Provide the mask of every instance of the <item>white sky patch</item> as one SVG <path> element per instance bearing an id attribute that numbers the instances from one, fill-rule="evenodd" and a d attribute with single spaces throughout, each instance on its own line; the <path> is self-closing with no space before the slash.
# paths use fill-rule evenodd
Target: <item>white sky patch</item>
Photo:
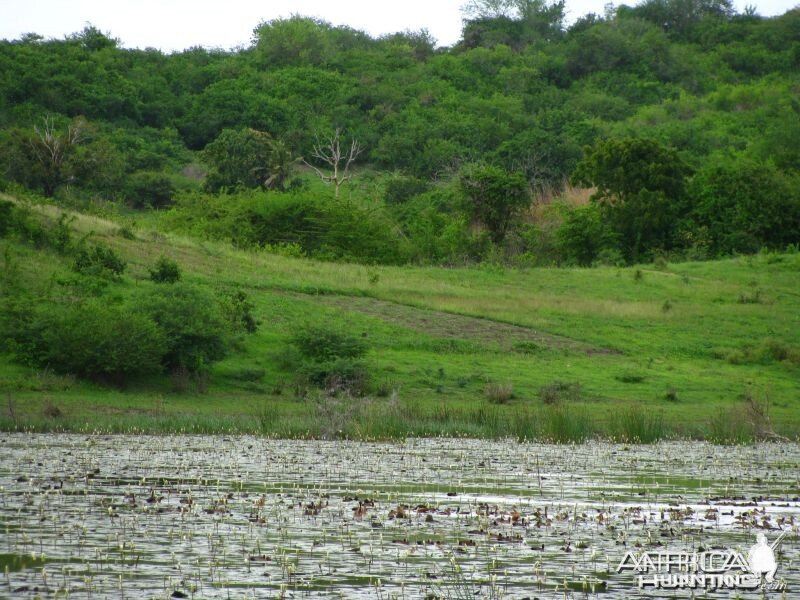
<path id="1" fill-rule="evenodd" d="M 426 29 L 437 39 L 439 45 L 450 46 L 459 40 L 462 25 L 460 8 L 465 0 L 404 0 L 400 2 L 368 2 L 317 0 L 147 0 L 126 1 L 104 0 L 0 0 L 0 39 L 18 39 L 22 34 L 33 32 L 49 38 L 60 38 L 81 30 L 89 23 L 121 40 L 125 47 L 152 47 L 167 51 L 181 50 L 193 46 L 229 49 L 250 44 L 253 29 L 262 21 L 297 14 L 321 18 L 335 25 L 346 25 L 376 36 L 400 31 Z M 606 0 L 567 0 L 568 23 L 589 12 L 602 13 Z M 798 0 L 764 0 L 757 3 L 759 14 L 766 16 L 785 13 Z M 741 10 L 750 2 L 736 0 L 736 9 Z M 633 6 L 638 0 L 626 2 Z"/>

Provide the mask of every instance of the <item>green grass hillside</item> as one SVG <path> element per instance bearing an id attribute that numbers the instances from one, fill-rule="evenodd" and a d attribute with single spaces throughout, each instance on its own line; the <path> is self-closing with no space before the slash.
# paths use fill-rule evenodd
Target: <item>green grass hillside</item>
<path id="1" fill-rule="evenodd" d="M 9 354 L 0 356 L 1 427 L 19 429 L 190 431 L 246 431 L 283 436 L 397 437 L 407 435 L 457 435 L 541 437 L 567 441 L 598 435 L 646 441 L 670 435 L 735 441 L 761 435 L 796 437 L 800 428 L 800 254 L 761 254 L 711 262 L 646 265 L 623 268 L 510 268 L 483 265 L 469 268 L 382 267 L 329 263 L 250 251 L 159 232 L 157 217 L 148 221 L 148 229 L 121 229 L 119 223 L 77 213 L 70 225 L 76 234 L 111 246 L 129 264 L 126 276 L 111 287 L 121 297 L 149 284 L 148 271 L 162 254 L 179 263 L 186 281 L 213 290 L 238 288 L 246 292 L 261 323 L 258 332 L 244 339 L 237 350 L 213 367 L 207 380 L 187 383 L 163 376 L 111 387 L 18 365 Z M 370 385 L 366 397 L 329 396 L 301 389 L 285 360 L 292 332 L 305 325 L 336 326 L 364 339 Z M 18 241 L 0 240 L 3 269 L 24 281 L 54 282 L 69 272 L 69 261 L 51 251 Z M 61 211 L 50 204 L 31 207 L 37 217 L 54 223 Z"/>

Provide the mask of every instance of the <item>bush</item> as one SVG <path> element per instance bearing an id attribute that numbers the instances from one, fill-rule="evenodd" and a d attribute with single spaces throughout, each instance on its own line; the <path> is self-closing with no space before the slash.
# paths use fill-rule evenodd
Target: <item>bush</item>
<path id="1" fill-rule="evenodd" d="M 334 328 L 321 326 L 308 326 L 302 328 L 293 335 L 292 340 L 293 345 L 297 348 L 304 359 L 318 362 L 331 361 L 338 359 L 355 359 L 363 357 L 367 350 L 367 345 L 363 339 Z"/>
<path id="2" fill-rule="evenodd" d="M 10 202 L 0 200 L 0 237 L 4 237 L 11 231 L 12 225 L 12 217 L 15 210 L 14 204 Z"/>
<path id="3" fill-rule="evenodd" d="M 566 217 L 556 234 L 557 245 L 565 261 L 569 264 L 576 264 L 580 266 L 591 266 L 598 257 L 605 242 L 606 234 L 601 219 L 600 210 L 596 204 L 589 205 L 572 209 L 566 212 Z"/>
<path id="4" fill-rule="evenodd" d="M 670 250 L 673 246 L 677 225 L 689 209 L 685 191 L 685 179 L 692 171 L 675 150 L 665 147 L 653 140 L 637 138 L 604 139 L 587 151 L 586 156 L 577 166 L 573 177 L 574 183 L 587 187 L 596 187 L 597 191 L 592 196 L 592 201 L 600 205 L 602 223 L 613 232 L 626 259 L 632 263 L 652 255 L 654 250 Z"/>
<path id="5" fill-rule="evenodd" d="M 504 404 L 510 401 L 514 397 L 512 384 L 489 384 L 485 390 L 485 394 L 490 403 L 497 404 Z"/>
<path id="6" fill-rule="evenodd" d="M 628 372 L 626 373 L 622 373 L 614 376 L 614 379 L 623 383 L 636 384 L 644 382 L 646 376 L 636 373 L 632 373 Z"/>
<path id="7" fill-rule="evenodd" d="M 414 177 L 405 176 L 391 179 L 387 184 L 384 196 L 386 204 L 391 205 L 403 204 L 412 198 L 428 191 L 431 186 L 427 181 Z"/>
<path id="8" fill-rule="evenodd" d="M 695 209 L 691 216 L 696 228 L 707 232 L 711 252 L 716 255 L 740 252 L 751 253 L 762 247 L 781 249 L 800 240 L 800 197 L 797 192 L 795 183 L 771 164 L 740 159 L 724 161 L 714 161 L 697 174 L 691 182 L 690 191 L 695 201 Z"/>
<path id="9" fill-rule="evenodd" d="M 359 359 L 365 355 L 367 346 L 363 339 L 349 334 L 336 328 L 316 326 L 306 326 L 295 333 L 291 341 L 294 352 L 290 351 L 284 354 L 287 367 L 294 369 L 306 383 L 324 388 L 331 396 L 343 391 L 359 397 L 367 392 L 370 378 L 367 368 Z"/>
<path id="10" fill-rule="evenodd" d="M 53 370 L 58 373 L 67 374 L 120 384 L 132 376 L 158 373 L 161 369 L 162 357 L 167 347 L 165 336 L 148 316 L 134 312 L 123 306 L 109 305 L 107 301 L 93 299 L 79 304 L 67 306 L 41 305 L 30 313 L 18 313 L 14 331 L 10 332 L 13 339 L 15 355 L 24 363 Z"/>
<path id="11" fill-rule="evenodd" d="M 580 400 L 581 394 L 581 385 L 577 382 L 567 382 L 556 380 L 549 384 L 541 387 L 539 393 L 540 398 L 544 404 L 557 404 L 564 400 L 575 401 Z"/>
<path id="12" fill-rule="evenodd" d="M 154 283 L 165 283 L 169 284 L 178 282 L 181 278 L 181 273 L 178 264 L 174 261 L 165 256 L 161 256 L 156 263 L 155 267 L 149 270 L 150 278 Z"/>
<path id="13" fill-rule="evenodd" d="M 72 245 L 71 232 L 69 225 L 72 219 L 63 214 L 59 218 L 54 226 L 47 227 L 40 218 L 33 214 L 29 208 L 0 200 L 0 237 L 13 235 L 23 242 L 30 243 L 40 248 L 51 248 L 60 253 L 65 253 L 71 249 Z"/>
<path id="14" fill-rule="evenodd" d="M 311 192 L 295 191 L 280 193 L 272 191 L 247 191 L 236 194 L 213 197 L 202 195 L 182 197 L 177 208 L 169 217 L 179 228 L 210 237 L 229 240 L 236 245 L 245 248 L 290 248 L 294 254 L 301 254 L 326 260 L 336 260 L 366 263 L 396 264 L 405 262 L 408 255 L 407 246 L 397 234 L 397 227 L 384 212 L 347 203 L 323 202 Z"/>
<path id="15" fill-rule="evenodd" d="M 477 164 L 472 164 L 463 168 L 459 178 L 467 201 L 467 212 L 472 219 L 485 225 L 494 243 L 501 243 L 509 230 L 515 225 L 520 213 L 531 204 L 531 195 L 527 182 L 522 174 L 508 172 L 499 167 Z"/>
<path id="16" fill-rule="evenodd" d="M 259 321 L 252 315 L 253 305 L 248 299 L 247 295 L 242 290 L 237 290 L 230 293 L 222 295 L 220 302 L 223 315 L 228 322 L 233 332 L 238 333 L 254 333 L 258 330 Z"/>
<path id="17" fill-rule="evenodd" d="M 229 338 L 229 329 L 222 315 L 216 298 L 202 290 L 183 283 L 176 283 L 169 286 L 159 286 L 138 298 L 136 310 L 154 321 L 167 339 L 167 347 L 162 359 L 162 365 L 171 372 L 187 372 L 194 375 L 205 373 L 212 363 L 226 357 Z"/>
<path id="18" fill-rule="evenodd" d="M 73 269 L 77 272 L 86 275 L 108 278 L 119 278 L 124 272 L 127 264 L 117 255 L 113 249 L 99 243 L 91 248 L 82 247 L 77 250 L 73 265 Z"/>
<path id="19" fill-rule="evenodd" d="M 307 362 L 300 368 L 299 373 L 311 384 L 321 388 L 329 395 L 333 396 L 343 392 L 356 396 L 363 396 L 368 392 L 370 378 L 367 368 L 362 362 L 348 358 L 339 358 L 334 360 L 321 362 Z"/>
<path id="20" fill-rule="evenodd" d="M 800 365 L 800 348 L 773 338 L 765 338 L 756 346 L 746 346 L 737 350 L 728 350 L 722 349 L 714 352 L 715 357 L 724 359 L 731 364 L 768 364 L 776 362 L 782 362 L 792 365 Z"/>
<path id="21" fill-rule="evenodd" d="M 128 205 L 135 209 L 150 208 L 165 208 L 172 204 L 173 197 L 175 193 L 175 187 L 171 179 L 162 173 L 145 171 L 132 174 L 127 181 L 124 191 L 124 195 Z"/>

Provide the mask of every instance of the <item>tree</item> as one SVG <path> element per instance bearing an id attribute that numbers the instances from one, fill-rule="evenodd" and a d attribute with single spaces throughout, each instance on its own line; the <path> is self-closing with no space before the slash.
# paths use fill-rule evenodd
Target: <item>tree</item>
<path id="1" fill-rule="evenodd" d="M 471 0 L 462 9 L 465 19 L 464 39 L 468 46 L 483 45 L 493 45 L 491 41 L 505 43 L 514 47 L 527 43 L 543 40 L 548 41 L 559 38 L 563 34 L 565 13 L 565 0 L 556 0 L 548 4 L 545 0 Z M 504 33 L 498 37 L 498 27 Z"/>
<path id="2" fill-rule="evenodd" d="M 330 173 L 324 173 L 317 167 L 303 159 L 304 164 L 311 168 L 325 183 L 333 183 L 335 187 L 335 197 L 338 198 L 340 187 L 353 176 L 349 172 L 351 166 L 364 149 L 356 139 L 352 139 L 349 150 L 342 150 L 342 130 L 338 128 L 325 142 L 321 142 L 318 135 L 312 153 L 312 157 L 325 164 L 330 169 Z"/>
<path id="3" fill-rule="evenodd" d="M 277 19 L 259 24 L 253 32 L 256 56 L 264 67 L 269 68 L 292 66 L 319 65 L 325 64 L 335 52 L 332 33 L 333 27 L 325 21 L 296 15 L 289 18 Z"/>
<path id="4" fill-rule="evenodd" d="M 653 140 L 631 137 L 627 138 L 603 140 L 587 151 L 585 156 L 576 168 L 573 178 L 577 183 L 588 186 L 597 186 L 597 191 L 593 196 L 594 200 L 611 204 L 618 202 L 626 202 L 644 190 L 663 193 L 670 198 L 677 198 L 682 195 L 689 168 L 674 150 L 665 147 Z"/>
<path id="5" fill-rule="evenodd" d="M 262 181 L 262 186 L 266 189 L 284 190 L 285 183 L 291 173 L 291 169 L 298 159 L 290 150 L 284 142 L 273 138 L 271 151 L 268 156 L 267 162 L 255 170 Z"/>
<path id="6" fill-rule="evenodd" d="M 696 205 L 692 217 L 696 226 L 704 228 L 709 238 L 711 253 L 724 254 L 735 252 L 753 252 L 764 246 L 775 249 L 783 249 L 790 243 L 800 243 L 800 196 L 797 192 L 797 183 L 770 164 L 742 158 L 722 161 L 704 167 L 692 180 L 689 189 Z"/>
<path id="7" fill-rule="evenodd" d="M 469 201 L 469 212 L 472 218 L 486 226 L 494 243 L 502 242 L 514 219 L 522 210 L 530 205 L 530 191 L 524 176 L 519 173 L 511 173 L 493 165 L 473 164 L 463 168 L 460 178 L 460 183 Z"/>
<path id="8" fill-rule="evenodd" d="M 495 161 L 511 171 L 524 173 L 532 190 L 537 194 L 544 195 L 561 189 L 581 156 L 581 147 L 566 135 L 558 135 L 535 127 L 531 127 L 500 144 L 492 155 Z"/>
<path id="9" fill-rule="evenodd" d="M 605 139 L 587 151 L 573 175 L 573 181 L 580 185 L 598 188 L 590 199 L 600 204 L 604 222 L 618 235 L 626 258 L 632 262 L 638 260 L 643 253 L 659 248 L 668 249 L 672 247 L 679 220 L 688 213 L 688 203 L 684 187 L 691 168 L 674 151 L 654 141 L 640 138 Z"/>
<path id="10" fill-rule="evenodd" d="M 85 120 L 77 119 L 68 125 L 65 131 L 59 131 L 55 125 L 53 117 L 49 116 L 43 118 L 42 126 L 34 125 L 34 134 L 28 138 L 28 144 L 34 158 L 38 163 L 41 169 L 41 182 L 45 196 L 52 197 L 57 187 L 67 180 L 65 165 L 67 160 L 76 146 L 84 140 Z"/>
<path id="11" fill-rule="evenodd" d="M 462 12 L 467 19 L 489 19 L 503 17 L 519 20 L 526 20 L 536 15 L 558 6 L 563 14 L 564 2 L 560 1 L 547 5 L 544 0 L 471 0 L 462 7 Z"/>
<path id="12" fill-rule="evenodd" d="M 590 204 L 584 206 L 569 209 L 562 224 L 557 231 L 556 236 L 557 244 L 568 263 L 576 263 L 580 266 L 592 266 L 606 242 L 606 237 L 598 205 Z"/>
<path id="13" fill-rule="evenodd" d="M 160 286 L 140 298 L 136 305 L 136 311 L 155 322 L 167 341 L 162 360 L 163 366 L 171 372 L 196 374 L 206 372 L 212 363 L 222 359 L 227 354 L 230 331 L 225 321 L 216 298 L 198 288 L 179 282 L 166 286 Z"/>
<path id="14" fill-rule="evenodd" d="M 629 11 L 631 16 L 647 20 L 662 28 L 669 35 L 678 39 L 685 39 L 690 36 L 693 28 L 703 19 L 717 19 L 722 20 L 729 19 L 734 15 L 735 11 L 731 0 L 645 0 Z"/>
<path id="15" fill-rule="evenodd" d="M 273 189 L 282 190 L 295 160 L 284 143 L 275 139 L 268 133 L 249 128 L 237 130 L 226 129 L 203 150 L 202 156 L 210 168 L 205 184 L 207 189 L 217 191 L 223 188 L 236 188 L 236 187 Z"/>

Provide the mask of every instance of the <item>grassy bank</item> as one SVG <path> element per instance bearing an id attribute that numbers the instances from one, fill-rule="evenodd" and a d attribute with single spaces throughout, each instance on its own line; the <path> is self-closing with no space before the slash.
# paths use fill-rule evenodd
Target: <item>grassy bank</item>
<path id="1" fill-rule="evenodd" d="M 515 269 L 493 266 L 455 268 L 383 267 L 327 263 L 227 247 L 159 232 L 159 213 L 152 213 L 146 228 L 79 214 L 70 227 L 112 247 L 129 263 L 128 274 L 113 290 L 122 297 L 147 284 L 148 270 L 161 254 L 176 260 L 188 281 L 209 289 L 242 288 L 250 298 L 262 327 L 236 352 L 214 366 L 207 381 L 184 381 L 166 376 L 114 388 L 16 365 L 8 355 L 0 359 L 2 429 L 137 431 L 240 431 L 282 436 L 402 437 L 408 435 L 460 435 L 578 440 L 597 435 L 616 438 L 701 437 L 736 440 L 771 433 L 793 438 L 800 432 L 800 302 L 799 254 L 763 254 L 720 261 L 587 269 Z M 297 387 L 294 374 L 283 366 L 290 336 L 299 326 L 333 324 L 366 339 L 370 389 L 366 399 L 331 398 Z M 24 279 L 53 282 L 70 270 L 63 258 L 23 243 L 0 241 L 0 249 Z M 59 210 L 41 204 L 34 209 L 46 219 L 56 219 Z"/>

